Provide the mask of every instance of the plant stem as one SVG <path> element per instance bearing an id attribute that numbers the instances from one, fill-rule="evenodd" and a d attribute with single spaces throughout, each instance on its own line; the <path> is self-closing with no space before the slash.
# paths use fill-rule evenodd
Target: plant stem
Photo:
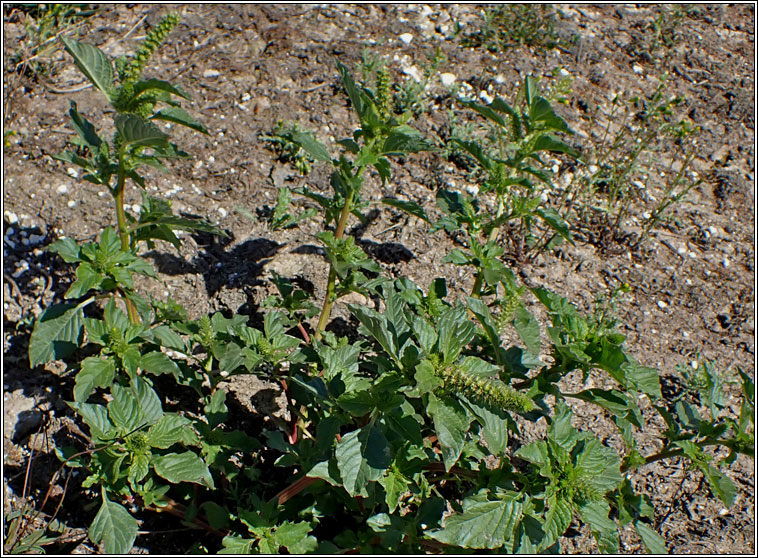
<path id="1" fill-rule="evenodd" d="M 126 221 L 126 216 L 124 208 L 124 188 L 126 180 L 126 176 L 121 166 L 119 167 L 118 180 L 113 195 L 115 201 L 118 227 L 118 232 L 121 243 L 121 248 L 124 252 L 130 250 L 129 234 Z M 132 324 L 137 324 L 141 321 L 137 310 L 132 301 L 124 296 L 124 300 L 126 305 L 129 318 Z"/>
<path id="2" fill-rule="evenodd" d="M 326 293 L 319 321 L 313 336 L 318 340 L 321 340 L 323 332 L 330 316 L 332 306 L 335 300 L 334 296 L 337 274 L 334 266 L 330 264 Z M 347 193 L 345 203 L 340 214 L 335 233 L 335 238 L 340 239 L 344 236 L 344 232 L 349 214 L 353 203 L 353 191 Z"/>

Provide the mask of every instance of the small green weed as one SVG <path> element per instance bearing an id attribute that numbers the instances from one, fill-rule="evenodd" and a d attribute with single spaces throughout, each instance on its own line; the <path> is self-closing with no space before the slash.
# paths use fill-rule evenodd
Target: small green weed
<path id="1" fill-rule="evenodd" d="M 502 52 L 513 46 L 525 46 L 548 48 L 554 48 L 558 43 L 558 36 L 555 30 L 556 16 L 554 9 L 549 4 L 509 4 L 500 6 L 485 8 L 481 28 L 473 32 L 463 34 L 459 27 L 457 32 L 462 34 L 461 42 L 463 46 L 472 47 L 482 47 L 493 52 Z"/>

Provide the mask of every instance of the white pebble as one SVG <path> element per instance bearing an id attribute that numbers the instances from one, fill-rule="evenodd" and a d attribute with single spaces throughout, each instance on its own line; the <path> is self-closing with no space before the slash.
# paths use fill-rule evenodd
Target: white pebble
<path id="1" fill-rule="evenodd" d="M 228 213 L 226 209 L 222 207 L 219 207 L 218 210 L 219 214 L 223 217 L 227 217 Z"/>
<path id="2" fill-rule="evenodd" d="M 596 165 L 589 165 L 588 169 L 589 173 L 594 175 L 599 169 Z"/>
<path id="3" fill-rule="evenodd" d="M 558 173 L 560 170 L 560 165 L 558 164 L 554 164 L 551 169 L 554 174 L 558 174 Z"/>
<path id="4" fill-rule="evenodd" d="M 410 44 L 414 36 L 410 33 L 404 33 L 398 36 L 399 40 L 406 44 Z"/>
<path id="5" fill-rule="evenodd" d="M 451 73 L 441 73 L 440 76 L 440 80 L 443 86 L 448 87 L 452 86 L 456 79 L 456 75 Z"/>
<path id="6" fill-rule="evenodd" d="M 62 195 L 68 193 L 69 189 L 67 185 L 63 184 L 59 186 L 58 187 L 56 190 L 57 193 Z"/>
<path id="7" fill-rule="evenodd" d="M 76 169 L 72 167 L 68 167 L 66 170 L 69 176 L 73 177 L 74 178 L 78 178 L 79 174 L 77 170 Z"/>
<path id="8" fill-rule="evenodd" d="M 641 66 L 635 64 L 632 68 L 635 74 L 642 74 L 644 70 L 643 69 Z"/>
<path id="9" fill-rule="evenodd" d="M 142 206 L 138 204 L 133 204 L 131 207 L 133 212 L 139 214 L 140 214 L 142 210 Z"/>
<path id="10" fill-rule="evenodd" d="M 100 197 L 104 197 L 106 196 L 106 192 L 104 191 L 98 191 L 98 196 Z"/>
<path id="11" fill-rule="evenodd" d="M 69 200 L 67 204 L 68 207 L 70 208 L 74 208 L 76 205 L 76 201 L 74 200 Z"/>
<path id="12" fill-rule="evenodd" d="M 484 101 L 487 104 L 491 104 L 494 99 L 491 95 L 489 95 L 487 91 L 481 90 L 479 94 L 480 99 Z"/>
<path id="13" fill-rule="evenodd" d="M 208 78 L 218 77 L 221 73 L 217 70 L 213 69 L 207 69 L 203 71 L 203 77 Z"/>
<path id="14" fill-rule="evenodd" d="M 724 258 L 722 262 L 722 265 L 726 268 L 728 268 L 730 264 L 730 262 L 728 258 Z"/>
<path id="15" fill-rule="evenodd" d="M 566 77 L 570 75 L 570 74 L 566 69 L 562 68 L 561 68 L 559 72 L 559 75 L 562 77 Z"/>
<path id="16" fill-rule="evenodd" d="M 665 301 L 659 300 L 657 303 L 658 307 L 662 309 L 665 309 L 668 305 Z"/>
<path id="17" fill-rule="evenodd" d="M 697 369 L 698 367 L 699 366 L 697 361 L 693 360 L 690 364 L 690 365 L 693 369 Z"/>
<path id="18" fill-rule="evenodd" d="M 214 163 L 215 161 L 215 157 L 212 155 L 208 157 L 208 162 L 210 163 Z"/>
<path id="19" fill-rule="evenodd" d="M 16 213 L 10 211 L 6 211 L 4 214 L 7 219 L 9 224 L 16 224 L 18 221 L 18 217 Z"/>

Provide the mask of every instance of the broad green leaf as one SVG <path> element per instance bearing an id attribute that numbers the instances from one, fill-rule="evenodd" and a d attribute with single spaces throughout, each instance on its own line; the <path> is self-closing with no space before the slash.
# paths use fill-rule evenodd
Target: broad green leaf
<path id="1" fill-rule="evenodd" d="M 64 295 L 66 299 L 78 298 L 84 295 L 94 288 L 100 287 L 106 276 L 98 271 L 88 262 L 82 262 L 76 269 L 77 280 L 73 283 Z M 126 285 L 130 287 L 131 279 L 127 277 Z M 114 269 L 109 270 L 114 272 Z"/>
<path id="2" fill-rule="evenodd" d="M 354 109 L 363 123 L 366 110 L 364 101 L 360 91 L 354 81 L 348 70 L 345 66 L 338 62 L 337 66 L 341 76 L 343 85 L 350 99 Z"/>
<path id="3" fill-rule="evenodd" d="M 140 117 L 134 114 L 118 114 L 114 120 L 116 128 L 123 138 L 125 145 L 136 147 L 164 147 L 168 146 L 168 136 L 162 132 L 157 126 L 144 120 Z"/>
<path id="4" fill-rule="evenodd" d="M 361 305 L 353 304 L 348 304 L 350 311 L 361 323 L 394 361 L 400 363 L 400 357 L 395 339 L 388 327 L 386 317 L 374 310 Z"/>
<path id="5" fill-rule="evenodd" d="M 427 411 L 434 421 L 435 429 L 441 447 L 444 464 L 447 471 L 458 461 L 466 441 L 466 436 L 472 419 L 460 403 L 451 398 L 439 399 L 430 393 Z"/>
<path id="6" fill-rule="evenodd" d="M 540 328 L 539 323 L 530 311 L 520 305 L 516 310 L 513 324 L 520 338 L 524 343 L 528 351 L 535 356 L 539 355 L 541 346 L 540 337 Z"/>
<path id="7" fill-rule="evenodd" d="M 309 534 L 313 528 L 306 522 L 293 523 L 285 522 L 276 527 L 274 535 L 275 541 L 278 545 L 286 548 L 290 554 L 305 554 L 315 552 L 318 546 L 318 542 L 316 538 Z"/>
<path id="8" fill-rule="evenodd" d="M 97 438 L 101 440 L 106 440 L 112 437 L 114 429 L 114 425 L 110 421 L 106 407 L 101 405 L 75 402 L 67 404 L 81 415 L 84 421 L 89 427 L 93 438 Z"/>
<path id="9" fill-rule="evenodd" d="M 365 488 L 369 482 L 378 480 L 390 463 L 389 447 L 386 439 L 380 430 L 375 427 L 366 426 L 358 430 L 353 431 L 343 436 L 335 450 L 335 455 L 339 471 L 344 483 L 344 487 L 351 496 L 366 495 Z"/>
<path id="10" fill-rule="evenodd" d="M 168 93 L 174 94 L 185 99 L 190 100 L 190 95 L 181 88 L 163 80 L 153 78 L 151 79 L 138 81 L 134 85 L 134 96 L 136 97 L 146 92 L 153 91 L 162 91 Z"/>
<path id="11" fill-rule="evenodd" d="M 68 237 L 67 238 L 58 240 L 50 245 L 49 250 L 52 252 L 56 253 L 67 263 L 76 263 L 81 261 L 80 248 L 76 241 L 72 238 Z"/>
<path id="12" fill-rule="evenodd" d="M 113 381 L 115 374 L 115 363 L 112 358 L 94 357 L 86 357 L 82 362 L 80 371 L 76 377 L 74 391 L 74 401 L 85 402 L 92 392 L 95 387 L 108 387 Z"/>
<path id="13" fill-rule="evenodd" d="M 234 536 L 225 536 L 222 541 L 223 548 L 219 550 L 219 554 L 224 554 L 247 555 L 252 553 L 252 548 L 255 541 L 254 539 L 246 539 Z"/>
<path id="14" fill-rule="evenodd" d="M 136 400 L 129 387 L 114 384 L 111 389 L 113 399 L 107 404 L 109 418 L 117 428 L 124 434 L 137 429 L 145 425 L 143 414 L 137 405 Z"/>
<path id="15" fill-rule="evenodd" d="M 615 554 L 619 552 L 619 540 L 616 522 L 609 518 L 610 510 L 609 504 L 605 501 L 599 502 L 591 502 L 581 507 L 579 511 L 583 521 L 589 525 L 597 541 L 600 552 Z"/>
<path id="16" fill-rule="evenodd" d="M 521 517 L 522 511 L 522 503 L 518 501 L 512 496 L 505 496 L 502 500 L 476 502 L 465 507 L 462 513 L 452 515 L 446 519 L 442 530 L 435 531 L 427 534 L 432 538 L 449 545 L 475 549 L 494 549 L 502 547 L 506 542 L 513 539 L 514 531 Z"/>
<path id="17" fill-rule="evenodd" d="M 430 221 L 423 208 L 418 204 L 411 201 L 401 200 L 394 198 L 385 197 L 380 201 L 383 203 L 402 210 L 415 216 L 429 223 Z"/>
<path id="18" fill-rule="evenodd" d="M 634 523 L 635 528 L 641 539 L 648 553 L 658 555 L 668 555 L 669 551 L 662 536 L 646 523 L 637 519 Z"/>
<path id="19" fill-rule="evenodd" d="M 379 480 L 385 491 L 385 501 L 391 515 L 397 509 L 401 497 L 407 492 L 412 482 L 393 467 L 387 471 L 385 475 Z"/>
<path id="20" fill-rule="evenodd" d="M 83 337 L 84 318 L 82 308 L 95 299 L 89 299 L 77 305 L 71 304 L 61 304 L 52 306 L 46 309 L 36 321 L 29 343 L 29 360 L 32 368 L 50 361 L 65 358 L 74 352 L 81 344 Z"/>
<path id="21" fill-rule="evenodd" d="M 461 305 L 457 305 L 454 307 L 448 308 L 440 319 L 437 324 L 438 334 L 438 346 L 443 356 L 444 363 L 450 363 L 454 361 L 460 353 L 463 348 L 472 340 L 476 332 L 476 326 L 468 318 L 465 307 Z"/>
<path id="22" fill-rule="evenodd" d="M 465 400 L 479 420 L 482 425 L 482 433 L 488 449 L 495 456 L 505 455 L 507 449 L 509 434 L 509 429 L 507 419 L 507 414 L 501 410 L 494 411 L 467 400 Z"/>
<path id="23" fill-rule="evenodd" d="M 572 157 L 577 159 L 581 157 L 581 153 L 574 148 L 554 137 L 548 134 L 543 134 L 536 139 L 532 145 L 532 153 L 544 151 L 564 153 Z"/>
<path id="24" fill-rule="evenodd" d="M 503 128 L 507 128 L 507 124 L 500 115 L 489 106 L 482 105 L 473 101 L 461 101 L 461 104 L 472 109 L 489 120 L 496 123 Z M 502 108 L 499 104 L 497 108 Z"/>
<path id="25" fill-rule="evenodd" d="M 158 396 L 154 389 L 145 380 L 140 377 L 134 377 L 131 381 L 131 387 L 136 399 L 136 404 L 142 414 L 144 421 L 148 424 L 155 424 L 163 415 L 162 405 Z"/>
<path id="26" fill-rule="evenodd" d="M 556 114 L 549 102 L 543 97 L 536 95 L 529 104 L 529 117 L 532 124 L 539 122 L 546 124 L 549 128 L 555 130 L 570 134 L 574 134 L 563 119 Z"/>
<path id="27" fill-rule="evenodd" d="M 564 220 L 562 216 L 553 208 L 547 207 L 539 208 L 535 211 L 549 227 L 565 239 L 572 243 L 573 243 L 568 224 Z"/>
<path id="28" fill-rule="evenodd" d="M 95 87 L 105 94 L 108 99 L 112 101 L 113 93 L 113 68 L 110 61 L 103 51 L 92 45 L 76 41 L 62 36 L 61 39 L 67 52 L 74 58 L 75 63 L 80 70 Z"/>
<path id="29" fill-rule="evenodd" d="M 428 151 L 433 148 L 426 140 L 419 131 L 406 125 L 402 125 L 393 128 L 384 143 L 382 150 L 385 154 L 393 154 L 404 155 L 408 153 L 414 153 L 422 151 Z"/>
<path id="30" fill-rule="evenodd" d="M 621 370 L 627 383 L 645 393 L 654 401 L 660 400 L 662 396 L 661 392 L 659 372 L 653 368 L 643 366 L 635 361 L 631 360 L 621 365 Z"/>
<path id="31" fill-rule="evenodd" d="M 159 351 L 152 351 L 141 356 L 139 367 L 148 372 L 154 374 L 163 374 L 165 373 L 172 374 L 176 376 L 180 374 L 180 370 L 177 364 L 169 357 L 166 354 Z"/>
<path id="32" fill-rule="evenodd" d="M 314 137 L 312 133 L 298 130 L 292 132 L 292 141 L 298 145 L 307 153 L 316 160 L 330 163 L 332 160 L 327 148 L 319 141 Z"/>
<path id="33" fill-rule="evenodd" d="M 71 99 L 69 113 L 72 121 L 72 125 L 79 136 L 94 153 L 98 152 L 103 142 L 95 130 L 94 125 L 85 118 L 78 112 L 77 104 Z"/>
<path id="34" fill-rule="evenodd" d="M 150 117 L 150 120 L 160 120 L 175 123 L 200 132 L 205 134 L 209 134 L 207 128 L 183 109 L 179 107 L 167 107 L 161 109 Z"/>
<path id="35" fill-rule="evenodd" d="M 89 529 L 88 533 L 90 540 L 96 544 L 102 544 L 104 553 L 113 555 L 118 554 L 124 555 L 129 553 L 135 541 L 138 529 L 138 523 L 122 505 L 108 500 L 103 489 L 103 503 Z"/>
<path id="36" fill-rule="evenodd" d="M 173 453 L 153 457 L 153 464 L 156 474 L 172 483 L 188 482 L 192 483 L 201 484 L 211 489 L 215 489 L 213 479 L 208 468 L 203 459 L 193 452 L 188 451 L 181 453 Z"/>
<path id="37" fill-rule="evenodd" d="M 192 422 L 188 419 L 182 416 L 174 414 L 166 414 L 148 429 L 148 438 L 151 446 L 155 448 L 166 449 L 176 443 L 180 443 L 186 439 L 185 431 L 192 430 Z"/>
<path id="38" fill-rule="evenodd" d="M 540 548 L 547 548 L 556 542 L 560 536 L 564 534 L 570 525 L 573 517 L 573 507 L 571 502 L 565 498 L 559 493 L 549 497 L 547 501 L 547 510 L 544 515 L 544 522 L 542 526 L 545 534 L 545 538 Z"/>

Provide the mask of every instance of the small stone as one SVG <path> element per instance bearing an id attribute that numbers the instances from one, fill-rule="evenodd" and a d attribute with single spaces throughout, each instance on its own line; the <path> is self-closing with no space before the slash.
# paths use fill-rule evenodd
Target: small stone
<path id="1" fill-rule="evenodd" d="M 722 262 L 722 265 L 726 268 L 728 268 L 730 264 L 730 262 L 728 258 L 724 258 Z"/>
<path id="2" fill-rule="evenodd" d="M 410 33 L 404 33 L 398 36 L 399 40 L 406 44 L 406 45 L 410 44 L 413 39 L 413 35 Z"/>
<path id="3" fill-rule="evenodd" d="M 559 75 L 562 77 L 567 77 L 571 74 L 566 70 L 567 69 L 561 68 L 559 72 Z"/>
<path id="4" fill-rule="evenodd" d="M 657 306 L 662 309 L 664 309 L 669 305 L 664 301 L 660 300 L 658 301 L 657 302 Z"/>
<path id="5" fill-rule="evenodd" d="M 451 73 L 441 73 L 440 76 L 440 80 L 443 86 L 448 87 L 452 86 L 452 85 L 456 80 L 456 75 Z"/>
<path id="6" fill-rule="evenodd" d="M 68 193 L 69 191 L 69 189 L 67 185 L 63 184 L 59 186 L 58 187 L 56 190 L 57 193 L 62 195 Z"/>
<path id="7" fill-rule="evenodd" d="M 6 211 L 4 214 L 8 221 L 8 223 L 12 225 L 17 223 L 18 221 L 18 217 L 16 213 L 11 211 Z"/>
<path id="8" fill-rule="evenodd" d="M 218 70 L 214 69 L 207 69 L 203 71 L 203 77 L 208 78 L 214 78 L 220 76 L 220 72 Z"/>
<path id="9" fill-rule="evenodd" d="M 635 64 L 632 68 L 635 74 L 642 74 L 644 70 L 641 66 Z"/>
<path id="10" fill-rule="evenodd" d="M 222 207 L 219 207 L 218 210 L 219 214 L 224 218 L 227 217 L 228 213 L 226 209 Z"/>
<path id="11" fill-rule="evenodd" d="M 479 98 L 487 104 L 491 104 L 492 103 L 494 99 L 493 98 L 487 91 L 481 90 L 479 93 Z"/>
<path id="12" fill-rule="evenodd" d="M 66 170 L 68 175 L 72 177 L 73 178 L 78 178 L 79 174 L 77 170 L 76 169 L 72 167 L 68 167 Z"/>
<path id="13" fill-rule="evenodd" d="M 74 200 L 70 200 L 67 202 L 67 206 L 70 208 L 74 208 L 76 205 L 76 201 Z"/>

